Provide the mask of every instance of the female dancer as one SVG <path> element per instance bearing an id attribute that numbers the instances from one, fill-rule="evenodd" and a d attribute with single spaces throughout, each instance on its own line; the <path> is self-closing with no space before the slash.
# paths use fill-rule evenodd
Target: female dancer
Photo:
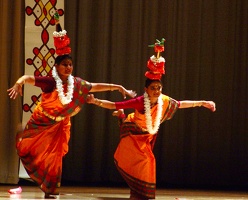
<path id="1" fill-rule="evenodd" d="M 57 31 L 53 33 L 57 56 L 55 60 L 55 65 L 52 70 L 52 77 L 39 77 L 31 75 L 25 75 L 19 78 L 15 84 L 8 91 L 10 98 L 15 99 L 19 93 L 22 97 L 22 86 L 25 84 L 30 84 L 41 88 L 42 92 L 41 100 L 35 108 L 24 130 L 19 132 L 16 137 L 16 144 L 17 152 L 26 170 L 30 177 L 41 189 L 45 194 L 45 198 L 53 198 L 55 194 L 59 194 L 57 190 L 60 186 L 62 173 L 62 158 L 68 151 L 68 142 L 70 137 L 71 117 L 77 114 L 81 109 L 86 100 L 88 92 L 98 92 L 119 90 L 125 98 L 126 95 L 133 97 L 137 94 L 131 90 L 127 90 L 121 85 L 102 83 L 91 83 L 80 78 L 72 76 L 73 68 L 72 59 L 70 55 L 71 50 L 69 46 L 70 41 L 66 34 L 66 30 L 63 31 L 57 22 Z M 14 193 L 17 193 L 14 188 Z"/>
<path id="2" fill-rule="evenodd" d="M 143 95 L 126 101 L 118 102 L 113 102 L 106 100 L 102 100 L 95 98 L 93 94 L 88 95 L 87 102 L 93 104 L 109 109 L 116 109 L 116 111 L 112 114 L 120 118 L 120 140 L 114 155 L 114 160 L 118 170 L 130 188 L 130 199 L 143 200 L 155 198 L 156 184 L 156 161 L 153 153 L 153 149 L 159 128 L 161 123 L 172 118 L 177 109 L 195 107 L 204 107 L 213 111 L 215 111 L 215 103 L 212 101 L 194 101 L 188 100 L 178 101 L 166 95 L 162 94 L 162 84 L 160 79 L 162 74 L 164 73 L 164 65 L 165 61 L 163 57 L 159 56 L 152 56 L 148 62 L 149 71 L 147 71 L 145 75 L 147 79 L 145 83 L 145 91 Z M 163 39 L 162 42 L 155 43 L 155 52 L 160 53 L 163 49 Z M 130 114 L 126 117 L 122 109 L 134 108 L 134 112 Z"/>

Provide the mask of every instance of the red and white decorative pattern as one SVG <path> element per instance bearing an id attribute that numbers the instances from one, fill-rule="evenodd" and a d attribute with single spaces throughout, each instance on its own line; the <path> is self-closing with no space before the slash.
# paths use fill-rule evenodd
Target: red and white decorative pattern
<path id="1" fill-rule="evenodd" d="M 64 15 L 64 0 L 25 0 L 25 11 L 26 15 L 25 34 L 25 70 L 24 74 L 32 74 L 36 76 L 48 76 L 51 72 L 52 68 L 54 64 L 55 56 L 55 50 L 53 40 L 53 33 L 55 30 L 55 22 L 53 16 L 56 10 L 58 10 L 59 15 L 62 16 Z M 26 124 L 34 108 L 39 101 L 41 94 L 41 90 L 32 86 L 26 84 L 24 88 L 23 115 L 23 124 Z M 63 16 L 60 19 L 60 23 L 63 27 Z"/>

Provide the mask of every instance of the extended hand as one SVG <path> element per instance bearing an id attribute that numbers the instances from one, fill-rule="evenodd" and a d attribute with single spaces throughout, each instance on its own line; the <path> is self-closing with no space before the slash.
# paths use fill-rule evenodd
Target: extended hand
<path id="1" fill-rule="evenodd" d="M 216 106 L 214 102 L 212 101 L 204 101 L 202 105 L 203 106 L 209 109 L 213 112 L 217 111 L 216 110 Z"/>
<path id="2" fill-rule="evenodd" d="M 93 94 L 89 94 L 88 96 L 87 94 L 86 102 L 89 104 L 94 104 L 95 103 L 95 99 Z"/>
<path id="3" fill-rule="evenodd" d="M 9 95 L 11 99 L 15 99 L 18 95 L 18 92 L 22 97 L 22 89 L 21 85 L 17 84 L 14 85 L 14 86 L 7 90 L 8 94 Z"/>
<path id="4" fill-rule="evenodd" d="M 124 98 L 125 99 L 126 99 L 126 95 L 131 96 L 129 97 L 133 98 L 138 94 L 134 91 L 132 90 L 127 90 L 123 87 L 121 85 L 121 89 L 120 87 L 119 92 L 121 92 Z"/>

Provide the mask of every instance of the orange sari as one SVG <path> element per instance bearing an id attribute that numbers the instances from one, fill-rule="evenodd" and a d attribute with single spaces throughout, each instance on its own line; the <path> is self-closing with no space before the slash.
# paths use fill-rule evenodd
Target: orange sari
<path id="1" fill-rule="evenodd" d="M 146 126 L 145 118 L 145 114 L 141 114 L 136 109 L 135 112 L 128 115 L 128 116 L 124 122 L 120 127 L 120 141 L 114 155 L 115 163 L 118 170 L 131 189 L 131 197 L 138 199 L 155 199 L 156 183 L 156 160 L 153 153 L 153 148 L 156 140 L 157 134 L 150 134 L 145 130 Z M 171 119 L 178 107 L 178 102 L 172 99 L 167 96 L 163 95 L 163 105 L 162 118 L 161 123 L 166 120 Z M 156 116 L 157 106 L 154 106 L 151 110 L 152 120 L 154 120 Z"/>
<path id="2" fill-rule="evenodd" d="M 56 90 L 50 93 L 42 93 L 42 98 L 34 110 L 23 132 L 19 132 L 16 137 L 16 144 L 17 152 L 25 168 L 31 179 L 33 179 L 44 192 L 50 194 L 56 194 L 61 183 L 62 167 L 62 158 L 68 151 L 68 143 L 70 136 L 70 128 L 71 126 L 70 117 L 78 113 L 85 101 L 86 96 L 90 88 L 89 84 L 79 78 L 75 78 L 74 89 L 72 102 L 66 105 L 62 105 L 58 98 L 58 94 Z"/>

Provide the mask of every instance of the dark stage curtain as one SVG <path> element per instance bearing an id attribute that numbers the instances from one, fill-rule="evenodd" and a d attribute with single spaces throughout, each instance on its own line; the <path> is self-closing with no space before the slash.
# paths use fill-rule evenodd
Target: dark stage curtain
<path id="1" fill-rule="evenodd" d="M 65 2 L 65 26 L 72 41 L 72 48 L 74 60 L 75 74 L 91 82 L 108 82 L 121 84 L 126 87 L 137 91 L 140 96 L 143 92 L 147 59 L 153 54 L 153 50 L 147 46 L 164 37 L 166 39 L 164 56 L 166 60 L 166 74 L 163 78 L 164 88 L 162 92 L 178 100 L 188 99 L 199 100 L 203 99 L 216 101 L 217 111 L 213 113 L 203 108 L 197 108 L 178 110 L 173 119 L 162 124 L 154 151 L 157 159 L 157 176 L 158 186 L 206 186 L 243 187 L 248 186 L 248 129 L 247 125 L 248 113 L 247 105 L 248 97 L 248 81 L 247 42 L 248 1 L 232 0 L 206 1 L 184 0 L 152 0 L 74 0 Z M 124 182 L 116 170 L 113 161 L 113 155 L 119 140 L 117 120 L 111 115 L 112 111 L 103 109 L 92 105 L 86 105 L 81 113 L 74 118 L 69 152 L 64 161 L 63 180 L 85 183 L 99 183 Z M 95 96 L 115 101 L 123 100 L 118 92 L 95 93 Z"/>
<path id="2" fill-rule="evenodd" d="M 247 107 L 248 97 L 248 64 L 247 60 L 248 34 L 248 1 L 236 0 L 220 0 L 216 1 L 198 0 L 71 0 L 65 2 L 65 27 L 71 39 L 72 54 L 74 59 L 74 75 L 78 76 L 91 82 L 107 82 L 120 84 L 129 89 L 136 90 L 139 95 L 143 93 L 147 60 L 154 52 L 148 45 L 163 37 L 166 39 L 165 51 L 162 55 L 166 60 L 166 74 L 162 79 L 164 84 L 163 93 L 168 95 L 177 100 L 189 99 L 196 100 L 202 99 L 216 101 L 217 111 L 213 113 L 203 108 L 197 108 L 178 110 L 173 119 L 162 124 L 158 136 L 154 151 L 157 159 L 157 181 L 159 187 L 180 186 L 232 187 L 248 187 L 248 111 Z M 119 140 L 119 132 L 116 118 L 112 117 L 112 111 L 91 105 L 85 105 L 82 111 L 72 119 L 72 125 L 69 152 L 64 158 L 63 183 L 97 184 L 124 183 L 116 169 L 113 160 L 113 155 Z M 10 10 L 1 21 L 3 27 L 1 31 L 1 52 L 2 56 L 1 79 L 1 110 L 1 150 L 1 172 L 11 170 L 9 166 L 13 167 L 4 152 L 15 161 L 14 146 L 15 125 L 21 118 L 21 99 L 11 103 L 6 94 L 6 89 L 11 86 L 22 73 L 23 53 L 23 28 L 17 24 L 24 24 L 23 19 L 24 8 L 19 13 L 20 18 L 16 17 L 17 13 L 14 3 L 6 3 L 5 7 L 1 7 L 2 11 Z M 95 97 L 118 101 L 123 99 L 120 93 L 114 92 L 95 93 Z M 4 24 L 8 17 L 14 21 Z M 16 164 L 11 173 L 16 173 Z"/>
<path id="3" fill-rule="evenodd" d="M 15 144 L 15 137 L 17 128 L 17 124 L 21 122 L 22 113 L 22 109 L 21 98 L 19 98 L 14 101 L 9 99 L 7 93 L 7 89 L 12 86 L 15 82 L 23 73 L 24 53 L 23 55 L 24 43 L 24 12 L 25 10 L 24 1 L 16 1 L 16 2 L 0 0 L 0 28 L 1 26 L 0 35 L 0 57 L 1 63 L 0 72 L 1 76 L 0 81 L 1 88 L 0 93 L 0 114 L 0 128 L 0 183 L 17 184 L 19 179 L 18 176 L 19 159 L 16 153 Z"/>

